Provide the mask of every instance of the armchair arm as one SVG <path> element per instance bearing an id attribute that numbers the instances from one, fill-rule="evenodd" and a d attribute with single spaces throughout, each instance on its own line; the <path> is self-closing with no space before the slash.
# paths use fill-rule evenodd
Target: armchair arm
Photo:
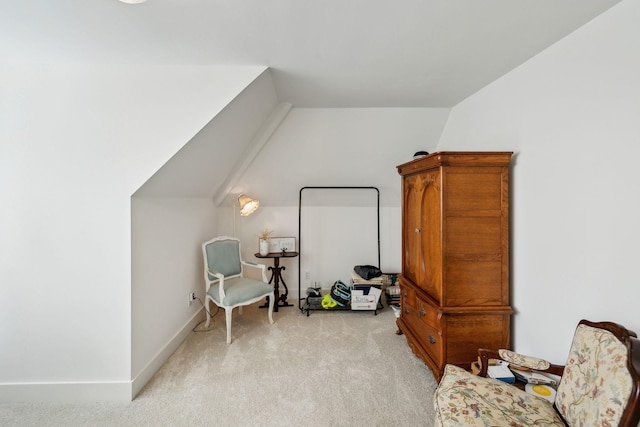
<path id="1" fill-rule="evenodd" d="M 552 364 L 545 360 L 516 353 L 512 351 L 504 349 L 497 350 L 483 349 L 479 349 L 478 352 L 480 363 L 480 371 L 478 375 L 483 377 L 487 377 L 487 370 L 490 363 L 490 359 L 502 360 L 508 362 L 513 369 L 526 371 L 537 370 L 535 371 L 545 372 L 557 375 L 562 376 L 565 366 Z"/>
<path id="2" fill-rule="evenodd" d="M 220 301 L 223 301 L 225 297 L 224 284 L 224 275 L 221 273 L 215 270 L 209 269 L 207 269 L 208 274 L 217 278 L 219 282 L 219 289 Z M 206 288 L 206 292 L 208 292 L 211 285 L 211 281 L 207 279 Z"/>
<path id="3" fill-rule="evenodd" d="M 215 270 L 209 269 L 207 269 L 208 274 L 215 277 L 220 280 L 222 280 L 224 279 L 224 275 Z"/>
<path id="4" fill-rule="evenodd" d="M 264 283 L 268 283 L 266 276 L 266 265 L 248 261 L 241 260 L 241 264 L 244 265 L 260 269 L 261 271 L 262 280 Z"/>

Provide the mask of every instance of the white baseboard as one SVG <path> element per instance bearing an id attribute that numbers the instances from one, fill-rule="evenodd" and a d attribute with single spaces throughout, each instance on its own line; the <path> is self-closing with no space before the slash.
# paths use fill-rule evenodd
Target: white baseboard
<path id="1" fill-rule="evenodd" d="M 110 382 L 68 382 L 46 383 L 8 383 L 0 384 L 0 402 L 71 402 L 75 403 L 86 402 L 131 402 L 147 383 L 175 351 L 191 332 L 194 327 L 202 320 L 203 309 L 201 309 L 185 324 L 132 381 Z"/>
<path id="2" fill-rule="evenodd" d="M 136 375 L 131 384 L 131 399 L 132 401 L 155 374 L 164 364 L 182 343 L 192 331 L 193 328 L 203 319 L 204 307 L 196 312 L 188 322 L 172 338 L 140 372 Z"/>
<path id="3" fill-rule="evenodd" d="M 0 402 L 102 402 L 107 401 L 126 402 L 131 401 L 131 384 L 128 380 L 123 382 L 89 382 L 67 383 L 11 383 L 0 384 Z"/>

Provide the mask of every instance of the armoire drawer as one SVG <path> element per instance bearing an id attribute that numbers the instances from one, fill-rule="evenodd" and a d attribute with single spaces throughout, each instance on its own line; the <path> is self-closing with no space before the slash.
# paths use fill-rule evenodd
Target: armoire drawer
<path id="1" fill-rule="evenodd" d="M 408 286 L 403 286 L 401 290 L 403 312 L 407 313 L 412 312 L 425 324 L 436 330 L 441 330 L 441 325 L 439 319 L 439 312 L 435 307 L 423 300 L 417 295 L 414 289 Z"/>
<path id="2" fill-rule="evenodd" d="M 444 344 L 442 338 L 442 330 L 437 323 L 437 316 L 432 315 L 435 311 L 433 309 L 425 308 L 424 304 L 418 300 L 418 308 L 404 305 L 402 314 L 404 322 L 409 326 L 418 339 L 424 350 L 428 352 L 430 357 L 436 365 L 440 366 L 443 364 Z"/>
<path id="3" fill-rule="evenodd" d="M 405 286 L 401 286 L 401 307 L 407 307 L 415 309 L 417 308 L 416 299 L 415 293 L 413 289 Z"/>

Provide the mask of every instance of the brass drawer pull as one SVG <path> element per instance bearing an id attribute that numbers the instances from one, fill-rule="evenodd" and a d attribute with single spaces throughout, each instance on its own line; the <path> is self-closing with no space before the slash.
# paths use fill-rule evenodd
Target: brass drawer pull
<path id="1" fill-rule="evenodd" d="M 431 344 L 435 344 L 436 342 L 435 337 L 434 339 L 433 335 L 429 335 L 428 337 L 429 341 Z"/>
<path id="2" fill-rule="evenodd" d="M 409 309 L 410 308 L 406 307 L 404 309 L 405 314 L 409 314 Z"/>
<path id="3" fill-rule="evenodd" d="M 420 233 L 421 229 L 420 231 L 420 228 L 415 228 L 415 233 Z"/>
<path id="4" fill-rule="evenodd" d="M 404 290 L 403 293 L 403 297 L 406 298 L 407 296 L 408 295 L 406 290 Z"/>
<path id="5" fill-rule="evenodd" d="M 420 307 L 420 317 L 424 317 L 426 314 L 426 309 L 425 311 L 424 307 Z"/>

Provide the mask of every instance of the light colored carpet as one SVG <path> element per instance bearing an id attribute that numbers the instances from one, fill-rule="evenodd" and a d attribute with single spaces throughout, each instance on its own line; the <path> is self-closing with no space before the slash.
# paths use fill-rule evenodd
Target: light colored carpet
<path id="1" fill-rule="evenodd" d="M 430 371 L 410 351 L 403 336 L 397 336 L 394 313 L 387 307 L 376 316 L 369 312 L 312 312 L 308 318 L 295 307 L 285 308 L 274 314 L 275 324 L 269 325 L 266 311 L 255 306 L 247 307 L 241 316 L 234 312 L 232 345 L 225 344 L 224 314 L 218 313 L 211 331 L 191 334 L 132 403 L 65 404 L 57 403 L 22 403 L 0 404 L 0 426 L 11 426 L 433 426 L 432 398 L 436 383 Z"/>

